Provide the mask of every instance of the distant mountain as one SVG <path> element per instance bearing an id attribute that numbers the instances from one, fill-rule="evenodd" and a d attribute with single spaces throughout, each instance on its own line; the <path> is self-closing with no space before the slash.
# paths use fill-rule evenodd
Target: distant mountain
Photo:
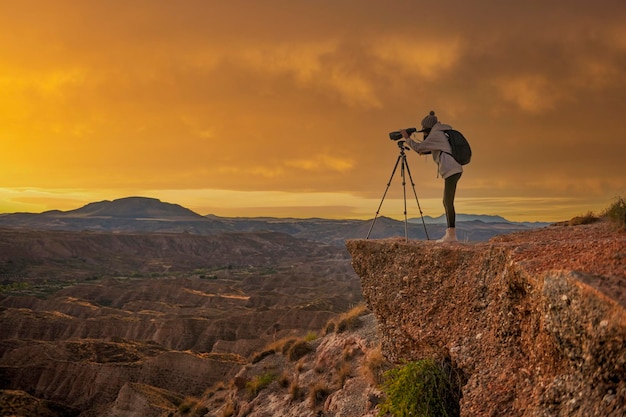
<path id="1" fill-rule="evenodd" d="M 478 221 L 485 223 L 504 223 L 522 225 L 533 228 L 544 227 L 549 225 L 552 223 L 544 222 L 517 222 L 508 220 L 501 216 L 496 215 L 456 214 L 456 222 L 458 223 Z M 446 224 L 447 220 L 445 214 L 443 214 L 437 217 L 424 216 L 424 222 L 427 224 Z M 421 223 L 421 217 L 408 219 L 408 221 L 412 223 Z"/>
<path id="2" fill-rule="evenodd" d="M 461 214 L 456 214 L 456 221 L 460 222 L 467 221 L 479 220 L 488 223 L 503 223 L 501 222 L 511 223 L 501 216 L 489 215 L 462 214 Z M 424 216 L 425 223 L 446 223 L 446 218 L 445 213 L 437 217 Z M 415 222 L 421 222 L 421 218 L 413 218 L 408 221 Z"/>
<path id="3" fill-rule="evenodd" d="M 106 200 L 104 201 L 91 203 L 81 208 L 65 212 L 54 211 L 41 213 L 43 214 L 50 213 L 64 217 L 118 218 L 139 219 L 152 219 L 176 221 L 181 221 L 206 220 L 204 217 L 192 211 L 177 204 L 166 203 L 154 198 L 136 197 L 128 197 L 110 201 Z"/>
<path id="4" fill-rule="evenodd" d="M 408 239 L 436 239 L 443 235 L 445 228 L 445 215 L 434 218 L 424 216 L 425 228 L 420 218 L 411 218 L 405 226 L 404 221 L 381 216 L 374 220 L 337 220 L 314 218 L 309 219 L 260 217 L 256 218 L 233 218 L 211 215 L 203 216 L 179 205 L 162 202 L 158 199 L 141 197 L 129 197 L 115 200 L 90 203 L 76 210 L 64 211 L 54 210 L 38 214 L 26 213 L 0 214 L 0 227 L 48 230 L 117 232 L 182 233 L 206 235 L 228 232 L 254 232 L 267 231 L 285 233 L 297 238 L 319 241 L 343 247 L 346 239 L 370 238 L 378 239 L 408 235 Z M 549 223 L 528 223 L 510 222 L 499 216 L 457 214 L 457 234 L 460 239 L 470 241 L 485 241 L 496 235 L 545 226 Z"/>

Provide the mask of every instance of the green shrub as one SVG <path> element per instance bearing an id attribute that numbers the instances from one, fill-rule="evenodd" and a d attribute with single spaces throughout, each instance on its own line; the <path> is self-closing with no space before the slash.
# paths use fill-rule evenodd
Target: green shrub
<path id="1" fill-rule="evenodd" d="M 267 372 L 260 375 L 255 376 L 252 380 L 246 383 L 246 389 L 253 397 L 257 395 L 260 391 L 266 387 L 275 380 L 276 376 L 271 372 Z"/>
<path id="2" fill-rule="evenodd" d="M 608 218 L 617 225 L 620 230 L 626 230 L 626 201 L 622 197 L 618 197 L 614 203 L 608 208 L 606 210 L 602 215 Z"/>
<path id="3" fill-rule="evenodd" d="M 443 364 L 439 364 L 430 358 L 414 362 L 410 362 L 404 365 L 385 372 L 385 380 L 382 387 L 386 395 L 385 401 L 381 404 L 379 416 L 383 416 L 387 413 L 397 417 L 411 416 L 416 417 L 429 417 L 440 416 L 451 417 L 460 415 L 459 400 L 460 396 L 458 386 L 451 378 L 448 367 Z"/>

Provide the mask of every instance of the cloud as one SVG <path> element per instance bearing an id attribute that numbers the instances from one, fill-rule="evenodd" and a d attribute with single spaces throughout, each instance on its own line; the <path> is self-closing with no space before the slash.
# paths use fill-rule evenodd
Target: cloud
<path id="1" fill-rule="evenodd" d="M 329 169 L 336 172 L 341 173 L 347 172 L 354 167 L 354 161 L 350 159 L 345 159 L 334 157 L 331 155 L 319 154 L 310 156 L 305 159 L 298 159 L 285 161 L 286 166 L 292 167 L 308 171 L 325 171 Z"/>
<path id="2" fill-rule="evenodd" d="M 554 88 L 552 83 L 546 78 L 540 75 L 533 76 L 522 76 L 512 79 L 494 80 L 494 82 L 500 92 L 503 99 L 508 102 L 512 102 L 522 110 L 531 113 L 539 113 L 552 110 L 556 108 L 559 100 L 559 91 Z"/>
<path id="3" fill-rule="evenodd" d="M 606 0 L 593 9 L 583 0 L 515 3 L 445 1 L 424 5 L 413 2 L 340 1 L 302 2 L 271 0 L 264 2 L 171 1 L 97 2 L 62 0 L 33 8 L 24 2 L 13 2 L 0 16 L 3 65 L 0 69 L 0 134 L 3 140 L 0 156 L 0 174 L 7 187 L 58 188 L 179 189 L 229 189 L 235 191 L 346 192 L 377 199 L 398 155 L 397 146 L 386 138 L 389 131 L 416 124 L 431 109 L 470 138 L 476 155 L 460 183 L 460 192 L 496 198 L 555 194 L 582 198 L 591 190 L 598 199 L 624 191 L 623 169 L 626 99 L 626 35 L 624 2 Z M 439 199 L 442 185 L 433 162 L 408 152 L 409 163 L 425 198 Z"/>
<path id="4" fill-rule="evenodd" d="M 430 81 L 444 77 L 447 72 L 456 65 L 460 51 L 460 41 L 455 35 L 448 37 L 439 37 L 432 39 L 425 37 L 420 38 L 408 37 L 382 37 L 375 40 L 371 48 L 375 57 L 389 64 L 390 68 L 403 72 L 407 76 L 417 76 L 422 81 Z"/>

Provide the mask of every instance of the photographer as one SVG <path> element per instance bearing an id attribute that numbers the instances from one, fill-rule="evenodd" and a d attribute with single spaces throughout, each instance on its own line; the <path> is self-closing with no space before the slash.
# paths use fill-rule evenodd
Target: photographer
<path id="1" fill-rule="evenodd" d="M 434 111 L 431 111 L 421 122 L 422 129 L 416 132 L 423 132 L 424 136 L 424 141 L 419 141 L 413 140 L 409 135 L 406 130 L 399 130 L 408 145 L 419 154 L 432 154 L 433 160 L 438 164 L 438 176 L 441 175 L 445 182 L 444 188 L 443 203 L 445 210 L 447 222 L 447 227 L 445 235 L 436 242 L 453 242 L 457 241 L 455 226 L 455 214 L 454 201 L 457 184 L 462 174 L 463 170 L 462 166 L 457 162 L 451 154 L 452 150 L 444 131 L 452 129 L 450 125 L 440 123 Z"/>

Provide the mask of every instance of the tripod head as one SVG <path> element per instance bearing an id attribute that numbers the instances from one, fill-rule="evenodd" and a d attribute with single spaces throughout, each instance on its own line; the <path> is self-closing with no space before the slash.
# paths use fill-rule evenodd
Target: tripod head
<path id="1" fill-rule="evenodd" d="M 403 155 L 405 150 L 410 151 L 410 147 L 406 146 L 406 141 L 404 140 L 399 140 L 396 143 L 400 149 L 401 155 L 402 153 Z"/>

